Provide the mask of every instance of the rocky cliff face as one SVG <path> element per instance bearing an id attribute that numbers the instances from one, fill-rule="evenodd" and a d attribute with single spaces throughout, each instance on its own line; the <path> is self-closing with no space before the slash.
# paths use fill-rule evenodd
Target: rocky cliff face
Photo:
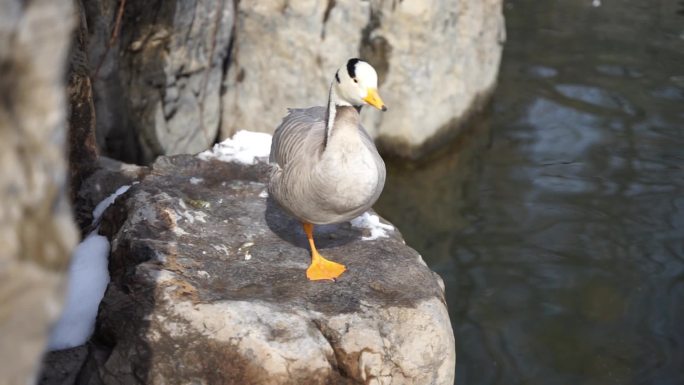
<path id="1" fill-rule="evenodd" d="M 225 138 L 242 129 L 272 133 L 289 107 L 302 107 L 325 104 L 334 71 L 350 57 L 361 57 L 373 64 L 379 72 L 381 93 L 390 108 L 388 114 L 364 111 L 364 124 L 387 152 L 416 157 L 449 134 L 454 135 L 487 100 L 496 80 L 504 36 L 502 0 L 406 0 L 402 1 L 302 0 L 208 1 L 174 0 L 157 3 L 139 0 L 89 0 L 84 2 L 90 31 L 90 59 L 97 111 L 98 141 L 105 154 L 131 162 L 149 163 L 159 154 L 196 153 L 210 146 L 220 129 L 220 136 Z"/>
<path id="2" fill-rule="evenodd" d="M 0 2 L 0 296 L 0 380 L 5 383 L 25 384 L 33 380 L 46 341 L 50 323 L 58 316 L 61 302 L 62 276 L 77 237 L 68 202 L 65 155 L 66 129 L 65 79 L 67 58 L 74 20 L 72 3 L 68 1 L 38 0 L 29 2 L 15 0 Z"/>
<path id="3" fill-rule="evenodd" d="M 418 254 L 404 244 L 399 232 L 386 223 L 371 229 L 372 221 L 356 221 L 340 225 L 317 227 L 317 237 L 322 253 L 345 264 L 349 270 L 336 282 L 310 282 L 304 277 L 309 258 L 306 239 L 299 224 L 287 215 L 265 194 L 269 166 L 261 161 L 251 165 L 181 155 L 161 158 L 105 214 L 100 226 L 112 243 L 110 262 L 111 282 L 99 311 L 95 350 L 91 347 L 88 359 L 83 348 L 62 353 L 81 362 L 68 378 L 54 371 L 44 378 L 44 384 L 55 384 L 55 378 L 63 378 L 62 384 L 132 384 L 155 383 L 264 384 L 453 384 L 455 362 L 455 346 L 439 277 L 427 268 Z"/>
<path id="4" fill-rule="evenodd" d="M 253 2 L 239 2 L 233 49 L 224 86 L 222 136 L 227 137 L 241 128 L 272 133 L 288 107 L 300 107 L 325 104 L 333 73 L 347 58 L 359 56 L 369 61 L 379 72 L 380 92 L 390 109 L 385 115 L 371 110 L 364 113 L 364 125 L 380 142 L 386 151 L 405 156 L 416 156 L 447 134 L 454 134 L 486 101 L 495 84 L 505 35 L 501 0 L 446 0 L 366 1 L 323 1 L 301 0 L 287 2 L 261 0 Z"/>

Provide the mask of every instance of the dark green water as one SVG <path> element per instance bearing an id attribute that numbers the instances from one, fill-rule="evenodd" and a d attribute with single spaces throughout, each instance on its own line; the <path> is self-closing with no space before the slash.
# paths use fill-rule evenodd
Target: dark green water
<path id="1" fill-rule="evenodd" d="M 399 227 L 407 240 L 445 280 L 451 316 L 457 339 L 457 384 L 597 384 L 684 384 L 684 15 L 684 4 L 677 1 L 604 0 L 595 8 L 590 0 L 518 0 L 505 3 L 508 36 L 498 86 L 489 118 L 471 130 L 441 156 L 411 167 L 390 164 L 388 185 L 376 209 Z"/>

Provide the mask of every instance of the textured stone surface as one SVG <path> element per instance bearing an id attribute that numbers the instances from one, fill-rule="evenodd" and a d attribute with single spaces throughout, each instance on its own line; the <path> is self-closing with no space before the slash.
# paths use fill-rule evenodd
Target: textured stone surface
<path id="1" fill-rule="evenodd" d="M 95 99 L 98 144 L 106 155 L 129 162 L 148 164 L 159 154 L 195 153 L 210 147 L 219 132 L 224 139 L 241 129 L 272 132 L 289 107 L 302 107 L 325 104 L 333 72 L 350 57 L 361 57 L 372 63 L 379 72 L 381 92 L 390 109 L 388 114 L 364 111 L 364 123 L 386 151 L 405 156 L 417 156 L 445 137 L 457 133 L 486 102 L 495 83 L 505 34 L 501 0 L 406 0 L 402 1 L 310 0 L 262 0 L 248 1 L 220 0 L 175 0 L 156 3 L 139 0 L 95 0 L 84 2 L 89 28 L 89 59 Z"/>
<path id="2" fill-rule="evenodd" d="M 443 136 L 458 130 L 474 112 L 484 104 L 495 84 L 505 35 L 501 0 L 407 0 L 403 1 L 297 0 L 285 2 L 275 0 L 239 1 L 235 36 L 223 98 L 222 137 L 228 137 L 241 128 L 272 133 L 289 107 L 324 105 L 333 73 L 348 57 L 361 56 L 375 66 L 379 73 L 381 95 L 390 108 L 384 115 L 374 111 L 364 111 L 364 126 L 378 138 L 385 149 L 404 156 L 414 156 Z"/>
<path id="3" fill-rule="evenodd" d="M 121 0 L 95 0 L 84 2 L 90 29 L 89 53 L 91 70 L 95 74 L 94 85 L 99 145 L 107 155 L 130 162 L 149 163 L 159 154 L 195 153 L 210 147 L 218 133 L 220 117 L 220 90 L 233 24 L 234 8 L 232 0 L 178 0 L 155 2 L 140 0 L 125 0 L 118 34 L 115 39 L 110 39 L 114 30 Z"/>
<path id="4" fill-rule="evenodd" d="M 77 235 L 67 200 L 65 149 L 66 134 L 65 113 L 66 109 L 65 94 L 66 63 L 74 20 L 72 1 L 39 0 L 31 1 L 8 0 L 0 2 L 0 296 L 0 378 L 5 383 L 27 384 L 32 381 L 47 338 L 49 325 L 58 316 L 61 304 L 63 270 L 67 265 L 70 253 L 77 240 Z"/>
<path id="5" fill-rule="evenodd" d="M 159 158 L 148 175 L 118 200 L 104 215 L 102 230 L 112 241 L 110 268 L 112 280 L 100 309 L 96 338 L 111 349 L 107 359 L 97 364 L 104 384 L 175 383 L 246 384 L 452 384 L 455 365 L 455 346 L 439 277 L 425 266 L 418 254 L 404 244 L 398 232 L 392 232 L 389 237 L 368 241 L 360 240 L 365 231 L 346 224 L 317 227 L 317 243 L 324 254 L 347 265 L 348 271 L 336 282 L 310 282 L 304 277 L 309 258 L 306 240 L 297 222 L 287 216 L 265 194 L 268 165 L 261 163 L 249 166 L 185 156 Z"/>
<path id="6" fill-rule="evenodd" d="M 58 351 L 47 352 L 43 360 L 43 368 L 38 383 L 40 385 L 73 385 L 78 383 L 78 378 L 88 354 L 88 347 L 84 345 L 72 348 Z"/>
<path id="7" fill-rule="evenodd" d="M 96 206 L 106 198 L 116 191 L 121 186 L 126 185 L 130 185 L 139 180 L 149 172 L 149 168 L 147 167 L 123 163 L 107 157 L 102 156 L 97 159 L 93 172 L 84 180 L 78 192 L 74 194 L 75 218 L 80 228 L 84 230 L 83 235 L 85 236 L 92 230 L 91 225 L 93 221 L 93 211 Z"/>
<path id="8" fill-rule="evenodd" d="M 70 196 L 73 203 L 83 181 L 95 171 L 98 155 L 96 140 L 96 126 L 95 109 L 93 101 L 93 94 L 90 76 L 87 51 L 88 31 L 85 13 L 82 7 L 78 7 L 78 26 L 74 36 L 69 63 L 67 90 L 69 103 L 68 126 L 68 150 L 70 190 Z"/>

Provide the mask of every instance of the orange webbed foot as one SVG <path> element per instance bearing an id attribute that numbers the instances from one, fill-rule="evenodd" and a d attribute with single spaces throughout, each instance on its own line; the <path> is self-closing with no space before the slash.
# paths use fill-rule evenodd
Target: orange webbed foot
<path id="1" fill-rule="evenodd" d="M 312 256 L 312 261 L 306 272 L 307 278 L 310 280 L 333 280 L 339 277 L 346 269 L 344 265 L 328 260 L 319 255 Z"/>

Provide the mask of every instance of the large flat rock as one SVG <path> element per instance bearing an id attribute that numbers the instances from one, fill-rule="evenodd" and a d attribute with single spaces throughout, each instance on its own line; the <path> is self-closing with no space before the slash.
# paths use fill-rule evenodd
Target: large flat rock
<path id="1" fill-rule="evenodd" d="M 385 229 L 386 235 L 375 238 L 368 229 L 353 227 L 349 223 L 316 227 L 317 244 L 324 255 L 345 264 L 349 270 L 335 282 L 309 282 L 304 275 L 310 257 L 302 228 L 267 197 L 266 188 L 269 166 L 265 163 L 246 165 L 180 156 L 160 158 L 141 182 L 132 186 L 104 215 L 102 230 L 111 240 L 110 272 L 113 277 L 99 311 L 97 339 L 112 348 L 110 356 L 98 365 L 105 384 L 167 383 L 242 384 L 453 384 L 456 348 L 439 277 L 425 266 L 419 254 L 405 245 L 398 231 Z"/>

